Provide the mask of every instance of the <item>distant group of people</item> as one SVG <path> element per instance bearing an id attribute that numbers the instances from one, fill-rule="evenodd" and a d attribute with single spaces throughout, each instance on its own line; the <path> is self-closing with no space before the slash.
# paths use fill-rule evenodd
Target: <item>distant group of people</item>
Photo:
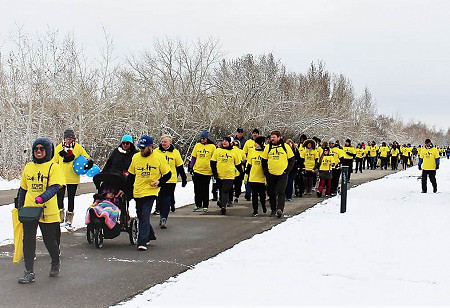
<path id="1" fill-rule="evenodd" d="M 253 129 L 250 140 L 245 138 L 242 128 L 238 128 L 234 137 L 225 136 L 215 144 L 210 138 L 207 130 L 202 131 L 192 151 L 188 169 L 193 178 L 195 200 L 194 211 L 209 212 L 209 184 L 213 179 L 213 194 L 222 215 L 226 215 L 228 208 L 239 201 L 243 181 L 245 185 L 245 200 L 252 200 L 253 216 L 258 216 L 260 206 L 263 213 L 267 213 L 266 194 L 269 198 L 270 216 L 282 217 L 286 201 L 291 201 L 294 194 L 300 197 L 305 194 L 310 195 L 318 180 L 317 197 L 331 196 L 337 193 L 342 166 L 349 166 L 348 180 L 353 170 L 353 162 L 356 161 L 355 173 L 365 168 L 376 169 L 378 164 L 385 170 L 390 163 L 392 169 L 396 171 L 398 160 L 404 161 L 404 167 L 412 165 L 414 150 L 394 143 L 389 147 L 383 142 L 379 148 L 374 142 L 367 145 L 359 143 L 355 149 L 348 138 L 342 146 L 334 137 L 323 143 L 317 138 L 308 138 L 303 134 L 298 145 L 291 139 L 284 140 L 280 130 L 273 130 L 267 137 L 261 136 L 258 129 Z M 41 229 L 44 243 L 52 259 L 49 275 L 54 278 L 60 272 L 60 223 L 72 226 L 75 206 L 74 199 L 81 176 L 74 171 L 73 163 L 81 155 L 88 161 L 83 168 L 90 169 L 93 163 L 86 151 L 76 140 L 74 131 L 68 128 L 63 135 L 63 141 L 54 148 L 49 138 L 38 138 L 32 144 L 32 161 L 24 167 L 18 196 L 18 206 L 45 206 L 42 215 L 38 221 L 23 224 L 24 235 L 23 246 L 25 270 L 18 282 L 22 284 L 35 282 L 34 264 L 37 226 Z M 136 208 L 139 221 L 138 250 L 145 251 L 149 241 L 156 239 L 150 220 L 153 204 L 160 217 L 159 225 L 161 229 L 166 229 L 169 212 L 174 210 L 174 195 L 177 179 L 181 177 L 182 187 L 186 186 L 187 178 L 180 152 L 173 146 L 171 136 L 167 135 L 161 137 L 158 144 L 154 143 L 153 137 L 146 135 L 140 137 L 135 146 L 131 135 L 124 135 L 119 145 L 111 152 L 102 172 L 120 174 L 126 178 L 128 185 L 126 191 L 120 191 L 115 195 L 108 195 L 111 200 L 125 194 L 136 201 Z M 422 192 L 427 193 L 426 181 L 429 177 L 435 193 L 437 192 L 436 171 L 439 167 L 439 152 L 427 138 L 424 147 L 417 148 L 418 165 L 422 172 Z M 63 203 L 66 190 L 68 195 L 68 207 L 66 212 Z M 445 154 L 450 158 L 450 147 Z"/>

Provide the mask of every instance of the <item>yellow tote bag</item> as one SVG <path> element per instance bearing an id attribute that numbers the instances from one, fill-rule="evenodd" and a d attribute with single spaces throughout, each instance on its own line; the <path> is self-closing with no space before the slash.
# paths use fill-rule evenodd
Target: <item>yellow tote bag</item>
<path id="1" fill-rule="evenodd" d="M 13 263 L 17 264 L 22 260 L 23 256 L 23 224 L 19 221 L 18 216 L 18 210 L 19 209 L 16 208 L 12 209 L 12 215 L 14 234 L 14 252 Z"/>

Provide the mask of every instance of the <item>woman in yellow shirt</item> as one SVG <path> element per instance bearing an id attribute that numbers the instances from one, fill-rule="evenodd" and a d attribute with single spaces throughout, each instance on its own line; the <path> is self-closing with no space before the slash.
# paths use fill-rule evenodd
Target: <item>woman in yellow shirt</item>
<path id="1" fill-rule="evenodd" d="M 34 141 L 32 148 L 32 157 L 33 161 L 27 164 L 24 168 L 20 185 L 18 203 L 19 207 L 33 207 L 44 206 L 43 213 L 38 221 L 28 222 L 23 223 L 23 251 L 25 263 L 25 271 L 23 276 L 18 279 L 19 284 L 27 284 L 35 281 L 35 274 L 33 269 L 36 245 L 36 237 L 37 227 L 39 226 L 46 247 L 51 257 L 51 262 L 50 277 L 54 277 L 59 274 L 60 266 L 59 250 L 60 238 L 60 218 L 56 195 L 58 191 L 65 183 L 65 179 L 61 167 L 57 164 L 52 162 L 53 152 L 53 146 L 50 140 L 46 138 L 39 138 Z"/>
<path id="2" fill-rule="evenodd" d="M 258 198 L 262 208 L 264 214 L 267 212 L 265 201 L 266 195 L 265 193 L 266 189 L 266 177 L 263 170 L 261 160 L 262 159 L 261 155 L 264 150 L 264 144 L 265 138 L 261 136 L 262 137 L 257 137 L 254 141 L 254 150 L 250 152 L 247 159 L 247 163 L 246 174 L 249 174 L 248 182 L 251 188 L 252 200 L 253 211 L 252 216 L 258 216 Z"/>

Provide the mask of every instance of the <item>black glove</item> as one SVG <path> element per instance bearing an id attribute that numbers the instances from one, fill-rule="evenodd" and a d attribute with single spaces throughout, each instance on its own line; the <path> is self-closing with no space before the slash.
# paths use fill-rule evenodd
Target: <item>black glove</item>
<path id="1" fill-rule="evenodd" d="M 418 169 L 421 170 L 422 170 L 421 165 L 418 165 Z"/>
<path id="2" fill-rule="evenodd" d="M 185 187 L 187 184 L 187 180 L 188 179 L 184 178 L 182 180 L 182 187 Z"/>
<path id="3" fill-rule="evenodd" d="M 85 165 L 84 169 L 86 170 L 91 169 L 94 164 L 95 163 L 91 160 L 88 160 L 88 163 Z"/>
<path id="4" fill-rule="evenodd" d="M 436 165 L 436 170 L 440 169 L 439 168 L 439 164 Z"/>
<path id="5" fill-rule="evenodd" d="M 74 160 L 75 159 L 75 155 L 73 154 L 72 154 L 68 156 L 64 156 L 63 161 L 64 162 L 70 162 Z"/>
<path id="6" fill-rule="evenodd" d="M 188 171 L 192 176 L 194 172 L 193 169 L 194 168 L 189 167 L 188 166 Z"/>

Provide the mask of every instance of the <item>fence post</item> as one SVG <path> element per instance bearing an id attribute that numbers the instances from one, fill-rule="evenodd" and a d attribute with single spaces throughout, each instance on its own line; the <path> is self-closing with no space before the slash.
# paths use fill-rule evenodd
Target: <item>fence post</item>
<path id="1" fill-rule="evenodd" d="M 346 212 L 347 200 L 347 193 L 348 175 L 348 171 L 349 167 L 347 166 L 342 166 L 342 172 L 341 191 L 341 202 L 340 213 L 344 213 Z"/>

